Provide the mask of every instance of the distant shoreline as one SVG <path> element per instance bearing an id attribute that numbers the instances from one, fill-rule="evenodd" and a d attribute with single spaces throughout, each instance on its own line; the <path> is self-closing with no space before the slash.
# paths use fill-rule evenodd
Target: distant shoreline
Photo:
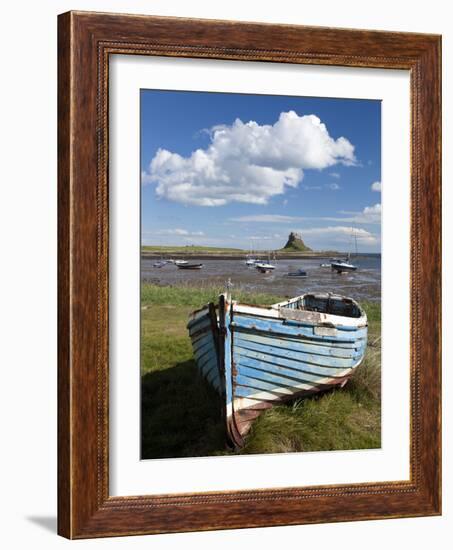
<path id="1" fill-rule="evenodd" d="M 235 252 L 231 251 L 220 251 L 216 252 L 212 251 L 195 251 L 173 250 L 168 251 L 160 250 L 142 250 L 141 255 L 142 259 L 176 259 L 180 258 L 189 259 L 212 259 L 235 260 L 245 260 L 248 256 L 260 259 L 268 259 L 269 254 L 265 252 L 251 254 L 245 251 L 239 251 Z M 299 259 L 301 260 L 316 259 L 344 258 L 347 253 L 343 252 L 290 252 L 276 251 L 270 253 L 271 259 L 281 259 Z M 354 257 L 367 256 L 371 254 L 356 254 Z"/>

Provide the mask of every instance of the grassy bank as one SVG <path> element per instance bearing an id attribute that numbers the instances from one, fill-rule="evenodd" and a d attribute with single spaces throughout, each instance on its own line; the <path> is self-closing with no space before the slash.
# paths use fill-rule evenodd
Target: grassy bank
<path id="1" fill-rule="evenodd" d="M 217 254 L 228 253 L 241 253 L 246 254 L 247 252 L 241 249 L 235 248 L 200 246 L 191 245 L 183 246 L 148 246 L 146 245 L 141 248 L 142 252 L 169 254 L 178 254 L 180 255 L 198 253 Z"/>
<path id="2" fill-rule="evenodd" d="M 141 252 L 143 257 L 150 257 L 157 258 L 162 257 L 166 258 L 171 257 L 227 257 L 244 258 L 251 253 L 250 251 L 237 248 L 198 246 L 193 245 L 183 246 L 154 246 L 146 245 L 141 247 Z M 269 252 L 279 258 L 303 258 L 318 257 L 323 258 L 331 256 L 337 256 L 345 253 L 333 251 L 314 251 L 310 250 L 278 249 Z M 268 257 L 269 251 L 265 250 L 261 250 L 254 253 L 257 257 Z"/>
<path id="3" fill-rule="evenodd" d="M 231 454 L 225 447 L 224 427 L 220 417 L 220 404 L 218 395 L 199 374 L 194 362 L 186 327 L 188 315 L 194 309 L 216 298 L 222 289 L 214 287 L 198 288 L 176 287 L 162 287 L 143 283 L 141 296 L 142 310 L 142 458 L 153 458 Z M 364 362 L 357 370 L 353 378 L 343 389 L 330 391 L 315 397 L 297 400 L 274 408 L 263 414 L 254 424 L 246 445 L 240 452 L 244 454 L 254 453 L 374 448 L 380 447 L 380 304 L 362 303 L 366 310 L 369 321 L 369 344 Z M 254 294 L 237 292 L 233 298 L 252 304 L 270 304 L 285 298 L 266 294 Z"/>

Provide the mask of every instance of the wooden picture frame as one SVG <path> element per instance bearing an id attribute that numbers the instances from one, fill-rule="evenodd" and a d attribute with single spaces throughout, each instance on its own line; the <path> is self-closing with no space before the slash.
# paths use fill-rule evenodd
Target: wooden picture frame
<path id="1" fill-rule="evenodd" d="M 441 514 L 441 385 L 440 368 L 441 346 L 441 84 L 440 80 L 441 38 L 436 35 L 340 29 L 81 12 L 70 12 L 59 16 L 58 189 L 58 291 L 59 295 L 58 394 L 58 533 L 69 538 L 80 538 L 251 527 L 436 515 Z M 108 217 L 108 114 L 109 60 L 111 54 L 205 58 L 410 70 L 411 120 L 411 214 L 410 439 L 410 481 L 168 495 L 123 497 L 109 497 L 109 404 Z"/>

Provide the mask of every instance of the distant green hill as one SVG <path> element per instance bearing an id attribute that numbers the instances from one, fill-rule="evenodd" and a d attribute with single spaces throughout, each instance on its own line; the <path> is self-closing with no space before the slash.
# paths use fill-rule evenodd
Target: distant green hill
<path id="1" fill-rule="evenodd" d="M 294 232 L 290 232 L 286 245 L 280 250 L 290 252 L 294 251 L 295 252 L 310 252 L 313 250 L 306 245 L 302 239 L 301 235 Z"/>
<path id="2" fill-rule="evenodd" d="M 156 253 L 166 253 L 189 254 L 204 252 L 205 253 L 247 253 L 243 250 L 238 248 L 214 247 L 204 246 L 187 245 L 183 246 L 177 246 L 143 245 L 141 248 L 143 252 Z"/>

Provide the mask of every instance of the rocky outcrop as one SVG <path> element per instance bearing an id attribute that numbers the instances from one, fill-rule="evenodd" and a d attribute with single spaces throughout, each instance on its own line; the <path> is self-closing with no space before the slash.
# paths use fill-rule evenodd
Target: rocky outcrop
<path id="1" fill-rule="evenodd" d="M 312 249 L 305 245 L 301 235 L 292 231 L 289 236 L 286 244 L 282 250 L 289 251 L 299 251 L 301 252 L 312 251 Z"/>

